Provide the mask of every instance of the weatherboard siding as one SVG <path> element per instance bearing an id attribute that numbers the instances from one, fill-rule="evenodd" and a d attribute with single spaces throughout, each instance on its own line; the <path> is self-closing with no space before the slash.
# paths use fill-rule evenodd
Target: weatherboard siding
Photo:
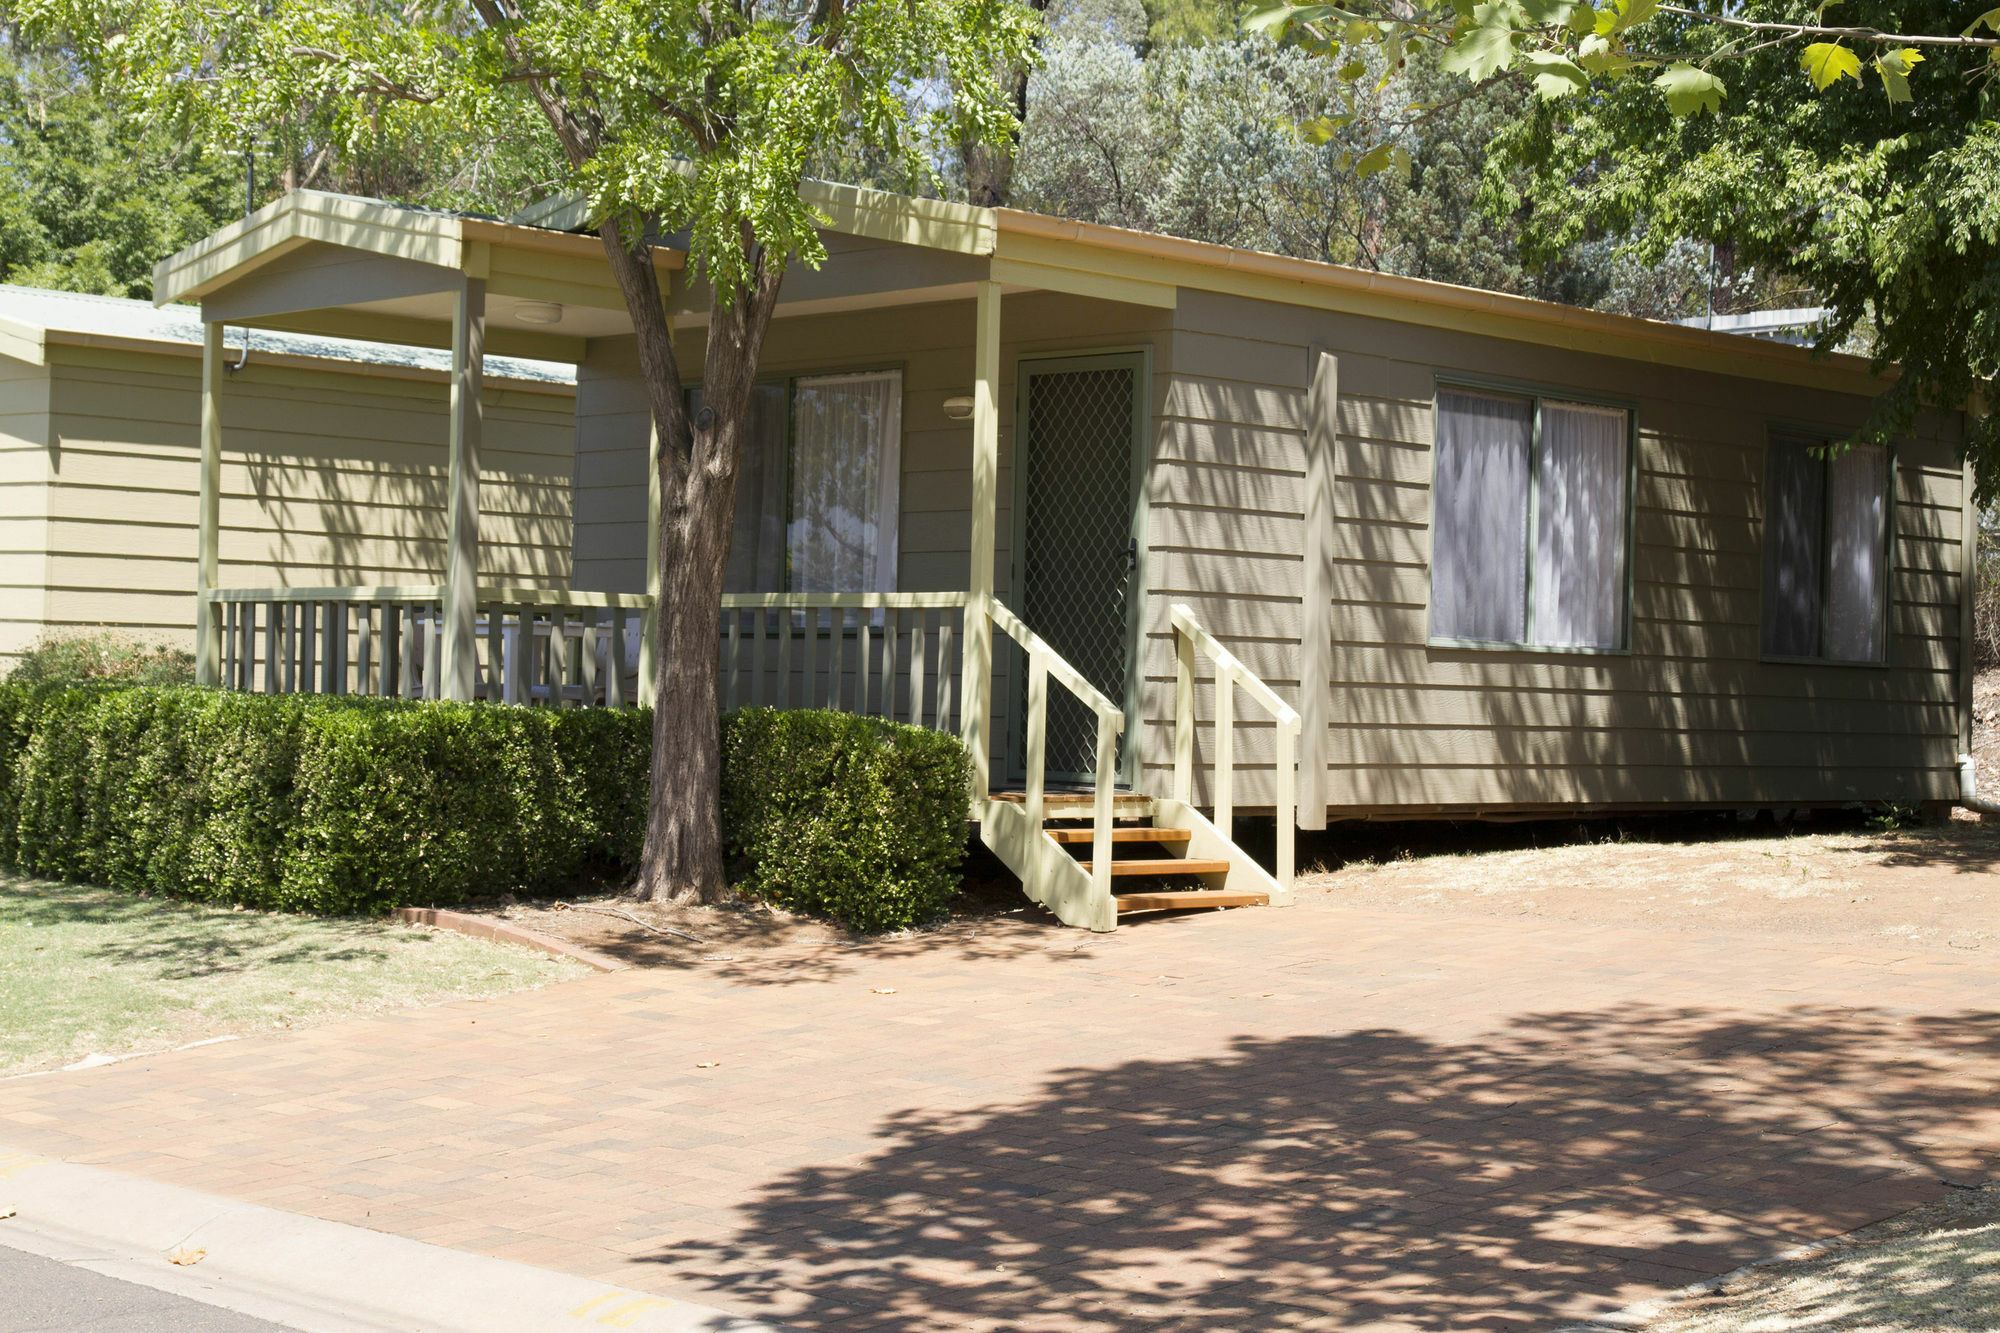
<path id="1" fill-rule="evenodd" d="M 309 586 L 437 582 L 444 565 L 447 402 L 444 377 L 429 373 L 304 366 L 252 354 L 248 368 L 224 382 L 220 513 L 221 584 L 226 587 Z M 47 377 L 48 463 L 40 623 L 20 626 L 5 649 L 15 652 L 43 631 L 108 626 L 142 637 L 182 639 L 193 629 L 198 479 L 199 356 L 52 343 Z M 482 454 L 481 582 L 562 586 L 570 560 L 569 479 L 573 396 L 567 385 L 531 389 L 488 381 Z"/>
<path id="2" fill-rule="evenodd" d="M 49 479 L 48 375 L 47 369 L 0 356 L 0 667 L 40 635 L 46 614 L 46 586 Z"/>
<path id="3" fill-rule="evenodd" d="M 1170 759 L 1173 658 L 1165 606 L 1179 600 L 1285 697 L 1296 697 L 1302 616 L 1303 492 L 1308 349 L 1317 344 L 1339 357 L 1330 734 L 1326 791 L 1332 816 L 1423 810 L 1691 803 L 1778 805 L 1868 799 L 1945 799 L 1955 794 L 1962 483 L 1952 419 L 1931 420 L 1898 448 L 1888 667 L 1770 664 L 1759 660 L 1764 436 L 1773 421 L 1849 429 L 1866 414 L 1865 399 L 1182 290 L 1173 347 L 1174 374 L 1157 432 L 1151 516 L 1156 575 L 1150 599 L 1145 719 L 1147 784 L 1164 784 Z M 1436 379 L 1456 374 L 1515 381 L 1532 388 L 1628 398 L 1636 405 L 1639 444 L 1630 653 L 1588 654 L 1436 648 L 1427 643 L 1431 421 Z M 1238 808 L 1271 803 L 1273 730 L 1239 699 Z M 1197 729 L 1198 791 L 1205 800 L 1212 729 Z M 1207 680 L 1198 692 L 1201 716 L 1213 716 Z"/>

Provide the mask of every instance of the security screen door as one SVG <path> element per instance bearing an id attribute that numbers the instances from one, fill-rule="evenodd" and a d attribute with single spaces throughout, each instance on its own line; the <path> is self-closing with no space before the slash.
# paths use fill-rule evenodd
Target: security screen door
<path id="1" fill-rule="evenodd" d="M 1020 362 L 1016 469 L 1023 496 L 1015 518 L 1015 593 L 1022 619 L 1083 676 L 1131 715 L 1140 593 L 1141 520 L 1139 479 L 1143 474 L 1143 352 Z M 1047 770 L 1051 781 L 1089 782 L 1095 779 L 1096 715 L 1052 682 L 1047 703 Z M 1025 655 L 1017 655 L 1017 704 L 1013 766 L 1017 777 L 1024 773 Z M 1126 740 L 1121 736 L 1119 772 L 1128 781 Z"/>

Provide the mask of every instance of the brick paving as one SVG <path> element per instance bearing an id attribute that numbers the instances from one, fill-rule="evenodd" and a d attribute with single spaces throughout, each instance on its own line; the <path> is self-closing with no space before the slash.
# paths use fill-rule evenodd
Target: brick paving
<path id="1" fill-rule="evenodd" d="M 1128 926 L 1109 938 L 1002 923 L 960 942 L 833 946 L 735 963 L 595 976 L 547 989 L 195 1049 L 90 1071 L 0 1082 L 0 1144 L 829 1330 L 1181 1330 L 1538 1328 L 1621 1305 L 1928 1201 L 1951 1179 L 1982 1179 L 2000 1153 L 2000 1028 L 1994 959 L 1850 950 L 1525 920 L 1356 912 L 1314 903 Z"/>

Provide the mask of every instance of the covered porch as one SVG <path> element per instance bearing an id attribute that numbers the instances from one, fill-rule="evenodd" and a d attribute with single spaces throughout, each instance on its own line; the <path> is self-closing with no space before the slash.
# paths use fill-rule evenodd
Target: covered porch
<path id="1" fill-rule="evenodd" d="M 513 224 L 427 212 L 341 196 L 296 192 L 159 265 L 155 299 L 200 301 L 204 326 L 197 658 L 200 682 L 248 691 L 345 693 L 561 707 L 650 704 L 658 505 L 655 439 L 624 355 L 631 329 L 596 236 L 567 230 L 581 219 L 556 207 Z M 1138 459 L 1145 453 L 1152 393 L 1140 338 L 1171 323 L 1174 287 L 999 251 L 993 211 L 816 184 L 814 201 L 829 216 L 827 265 L 790 272 L 771 338 L 785 396 L 803 384 L 895 379 L 897 450 L 930 451 L 936 466 L 889 496 L 888 522 L 904 536 L 807 577 L 733 570 L 719 641 L 722 704 L 835 707 L 961 734 L 974 762 L 973 812 L 982 838 L 1063 921 L 1108 930 L 1123 904 L 1114 845 L 1132 841 L 1139 808 L 1177 833 L 1194 893 L 1281 896 L 1289 884 L 1297 715 L 1180 606 L 1151 635 L 1170 644 L 1172 780 L 1151 792 L 1140 768 L 1147 628 L 1133 620 L 1128 688 L 1102 688 L 1012 608 L 1022 553 L 1034 540 L 1015 505 L 1003 416 L 1025 412 L 1026 380 L 1001 321 L 1038 326 L 1043 357 L 1112 340 L 1133 362 Z M 238 588 L 220 586 L 219 462 L 228 424 L 222 401 L 224 325 L 291 330 L 450 349 L 446 559 L 440 583 L 376 587 Z M 578 367 L 575 563 L 568 588 L 516 588 L 480 580 L 482 364 L 487 352 L 567 362 Z M 1275 878 L 1233 843 L 1235 703 L 1276 725 L 1279 844 Z M 685 365 L 697 365 L 707 294 L 683 280 L 683 253 L 655 247 Z M 953 326 L 971 375 L 947 384 L 882 330 Z M 1194 809 L 1196 729 L 1213 730 L 1211 819 Z M 797 457 L 799 431 L 790 406 L 772 438 Z M 1136 528 L 1129 559 L 1142 580 L 1147 553 Z M 1078 311 L 1104 327 L 1077 331 Z"/>

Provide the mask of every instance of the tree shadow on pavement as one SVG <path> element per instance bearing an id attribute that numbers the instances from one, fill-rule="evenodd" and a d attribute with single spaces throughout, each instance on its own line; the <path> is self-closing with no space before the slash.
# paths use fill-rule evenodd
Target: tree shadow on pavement
<path id="1" fill-rule="evenodd" d="M 2000 1143 L 1994 1088 L 2000 1069 L 2000 1012 L 1924 1017 L 1810 1006 L 1750 1019 L 1712 1010 L 1634 1007 L 1525 1017 L 1457 1043 L 1390 1030 L 1238 1041 L 1217 1057 L 1060 1072 L 1034 1100 L 962 1111 L 909 1110 L 882 1125 L 882 1148 L 864 1161 L 795 1171 L 765 1188 L 727 1241 L 671 1245 L 641 1257 L 742 1311 L 764 1311 L 807 1328 L 1169 1330 L 1542 1328 L 1603 1311 L 1904 1210 L 1939 1193 L 1938 1177 L 1976 1178 Z"/>

